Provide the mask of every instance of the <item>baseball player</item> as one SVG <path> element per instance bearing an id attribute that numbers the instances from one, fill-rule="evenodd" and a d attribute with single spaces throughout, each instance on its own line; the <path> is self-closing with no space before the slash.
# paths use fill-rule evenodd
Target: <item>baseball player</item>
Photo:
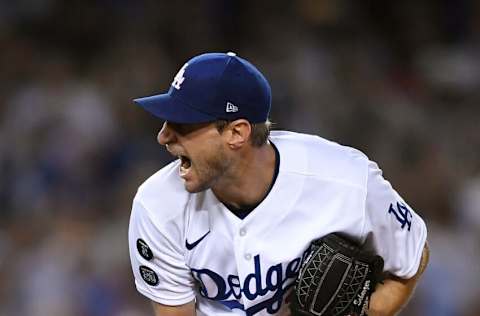
<path id="1" fill-rule="evenodd" d="M 177 159 L 154 174 L 140 186 L 134 199 L 129 228 L 129 251 L 137 290 L 153 302 L 155 315 L 289 315 L 289 294 L 312 241 L 333 232 L 347 236 L 384 258 L 384 271 L 388 278 L 377 288 L 371 299 L 369 315 L 395 315 L 407 301 L 428 260 L 427 233 L 425 223 L 383 177 L 378 166 L 359 151 L 316 136 L 285 131 L 270 131 L 269 114 L 271 103 L 271 89 L 266 79 L 255 66 L 233 53 L 207 53 L 195 57 L 184 64 L 176 75 L 167 93 L 138 99 L 134 102 L 165 122 L 158 135 L 158 142 Z"/>

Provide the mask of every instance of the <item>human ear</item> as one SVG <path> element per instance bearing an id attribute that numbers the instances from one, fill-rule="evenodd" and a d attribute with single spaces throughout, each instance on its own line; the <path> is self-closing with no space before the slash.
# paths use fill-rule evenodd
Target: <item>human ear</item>
<path id="1" fill-rule="evenodd" d="M 252 131 L 252 126 L 247 120 L 243 119 L 238 119 L 230 123 L 229 129 L 228 146 L 232 149 L 239 149 L 247 143 Z"/>

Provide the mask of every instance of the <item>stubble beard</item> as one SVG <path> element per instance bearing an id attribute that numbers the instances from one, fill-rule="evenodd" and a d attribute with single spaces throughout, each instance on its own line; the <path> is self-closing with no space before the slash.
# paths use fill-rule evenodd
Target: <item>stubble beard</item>
<path id="1" fill-rule="evenodd" d="M 216 150 L 211 151 L 213 154 L 203 161 L 195 166 L 196 175 L 197 183 L 190 186 L 186 185 L 186 190 L 190 193 L 196 193 L 208 190 L 218 183 L 221 178 L 226 174 L 230 163 L 228 157 L 224 151 L 223 147 L 219 146 Z"/>

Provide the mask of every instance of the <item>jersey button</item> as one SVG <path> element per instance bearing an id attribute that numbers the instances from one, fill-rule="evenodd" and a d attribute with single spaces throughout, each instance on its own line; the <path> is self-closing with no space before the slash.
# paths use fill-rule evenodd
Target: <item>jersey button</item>
<path id="1" fill-rule="evenodd" d="M 249 253 L 245 254 L 244 258 L 247 260 L 250 260 L 252 256 L 250 255 L 252 254 Z"/>
<path id="2" fill-rule="evenodd" d="M 247 229 L 244 228 L 240 229 L 239 234 L 241 236 L 245 236 L 246 234 L 246 230 Z"/>

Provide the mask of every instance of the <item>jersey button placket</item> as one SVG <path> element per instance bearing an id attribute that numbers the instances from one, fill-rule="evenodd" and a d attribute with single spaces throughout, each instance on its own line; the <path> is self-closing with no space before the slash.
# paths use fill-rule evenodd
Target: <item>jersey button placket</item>
<path id="1" fill-rule="evenodd" d="M 238 233 L 240 237 L 245 237 L 247 233 L 247 232 L 246 228 L 242 227 L 243 228 L 240 228 Z M 251 260 L 252 256 L 250 253 L 245 253 L 244 255 L 244 259 L 247 260 Z"/>
<path id="2" fill-rule="evenodd" d="M 247 234 L 247 229 L 244 227 L 243 227 L 238 230 L 238 237 L 239 235 L 242 240 Z M 246 260 L 251 260 L 252 258 L 252 254 L 247 252 L 246 251 L 243 255 L 243 258 Z"/>

